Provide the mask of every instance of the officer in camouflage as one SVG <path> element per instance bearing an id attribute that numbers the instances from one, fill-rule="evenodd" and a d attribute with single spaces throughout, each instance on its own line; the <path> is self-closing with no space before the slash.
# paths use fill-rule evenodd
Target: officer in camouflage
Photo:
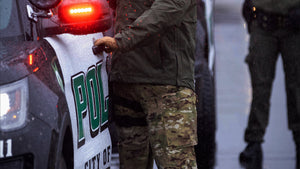
<path id="1" fill-rule="evenodd" d="M 120 104 L 115 105 L 115 115 L 117 123 L 119 126 L 120 145 L 119 146 L 120 160 L 121 168 L 152 168 L 153 160 L 153 155 L 159 168 L 195 168 L 196 164 L 194 157 L 194 153 L 192 145 L 196 145 L 196 132 L 195 127 L 196 123 L 195 102 L 195 95 L 193 91 L 187 88 L 168 85 L 136 84 L 122 84 L 113 86 L 114 94 L 120 98 L 136 102 L 134 105 L 140 105 L 140 107 L 129 107 L 116 97 L 114 101 Z M 132 117 L 124 121 L 124 117 Z"/>
<path id="2" fill-rule="evenodd" d="M 148 169 L 152 168 L 154 158 L 159 169 L 197 169 L 194 147 L 197 143 L 195 96 L 194 89 L 194 66 L 195 44 L 196 22 L 197 17 L 196 12 L 196 0 L 139 0 L 135 1 L 127 0 L 110 0 L 110 6 L 116 10 L 115 35 L 113 38 L 109 37 L 104 37 L 95 41 L 94 45 L 105 45 L 107 52 L 113 52 L 110 76 L 110 81 L 113 90 L 114 116 L 117 126 L 119 138 L 120 169 Z"/>
<path id="3" fill-rule="evenodd" d="M 283 60 L 285 76 L 285 80 L 287 100 L 288 124 L 293 133 L 293 137 L 296 145 L 296 150 L 297 168 L 300 169 L 300 78 L 300 50 L 299 46 L 300 42 L 300 0 L 245 0 L 243 7 L 243 16 L 247 22 L 250 35 L 249 55 L 246 58 L 250 72 L 253 92 L 252 101 L 248 125 L 245 132 L 245 140 L 248 144 L 244 151 L 240 155 L 240 162 L 247 162 L 262 157 L 261 143 L 262 143 L 266 128 L 268 124 L 269 115 L 270 99 L 272 85 L 275 75 L 275 68 L 278 55 L 281 54 Z"/>

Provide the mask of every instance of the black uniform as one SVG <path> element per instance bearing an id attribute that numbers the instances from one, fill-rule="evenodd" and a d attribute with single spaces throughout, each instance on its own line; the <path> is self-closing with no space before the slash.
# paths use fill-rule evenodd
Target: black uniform
<path id="1" fill-rule="evenodd" d="M 293 21 L 295 14 L 291 14 L 294 8 L 300 7 L 300 0 L 252 0 L 253 4 L 252 5 L 250 17 L 248 16 L 250 36 L 250 40 L 249 53 L 246 59 L 249 67 L 251 78 L 253 93 L 249 120 L 245 135 L 245 140 L 248 142 L 262 142 L 265 131 L 268 124 L 269 115 L 270 99 L 272 85 L 275 75 L 276 62 L 280 53 L 282 57 L 284 66 L 287 100 L 288 123 L 291 130 L 300 132 L 300 45 L 300 32 L 299 25 Z M 296 141 L 300 142 L 300 137 L 296 137 Z"/>

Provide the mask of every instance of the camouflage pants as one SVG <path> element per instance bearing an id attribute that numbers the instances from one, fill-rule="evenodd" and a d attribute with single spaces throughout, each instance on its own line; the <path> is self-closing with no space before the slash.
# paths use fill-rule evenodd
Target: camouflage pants
<path id="1" fill-rule="evenodd" d="M 187 88 L 163 85 L 135 84 L 118 84 L 113 85 L 114 95 L 128 101 L 126 104 L 117 101 L 114 106 L 114 115 L 117 119 L 117 131 L 119 135 L 119 140 L 118 144 L 120 159 L 120 169 L 149 169 L 153 167 L 153 157 L 159 169 L 197 169 L 194 148 L 197 143 L 196 120 L 195 95 L 193 91 Z"/>

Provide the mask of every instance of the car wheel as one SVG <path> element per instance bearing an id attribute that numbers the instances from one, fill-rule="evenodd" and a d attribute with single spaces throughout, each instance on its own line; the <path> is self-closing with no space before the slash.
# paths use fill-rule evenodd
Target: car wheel
<path id="1" fill-rule="evenodd" d="M 214 80 L 210 72 L 206 63 L 202 66 L 202 72 L 200 77 L 195 79 L 195 91 L 198 97 L 196 106 L 197 112 L 197 125 L 198 145 L 195 146 L 195 150 L 197 162 L 198 169 L 213 169 L 215 161 L 215 156 L 216 146 L 215 139 L 216 125 L 215 102 L 215 93 Z"/>

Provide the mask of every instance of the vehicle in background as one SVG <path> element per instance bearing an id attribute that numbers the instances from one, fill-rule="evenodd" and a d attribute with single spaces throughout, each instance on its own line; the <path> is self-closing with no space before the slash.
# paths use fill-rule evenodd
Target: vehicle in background
<path id="1" fill-rule="evenodd" d="M 107 54 L 101 53 L 96 56 L 92 53 L 93 40 L 103 37 L 103 32 L 111 27 L 112 21 L 111 12 L 106 0 L 65 0 L 61 3 L 61 0 L 0 0 L 0 169 L 63 169 L 110 168 L 112 149 L 111 140 L 108 128 L 108 88 L 106 68 Z"/>
<path id="2" fill-rule="evenodd" d="M 198 169 L 213 169 L 215 164 L 216 140 L 215 142 L 216 132 L 216 103 L 215 99 L 216 94 L 215 89 L 215 57 L 214 34 L 214 0 L 197 0 L 197 23 L 196 44 L 195 77 L 195 91 L 198 97 L 197 104 L 197 123 L 198 144 L 195 148 Z"/>

